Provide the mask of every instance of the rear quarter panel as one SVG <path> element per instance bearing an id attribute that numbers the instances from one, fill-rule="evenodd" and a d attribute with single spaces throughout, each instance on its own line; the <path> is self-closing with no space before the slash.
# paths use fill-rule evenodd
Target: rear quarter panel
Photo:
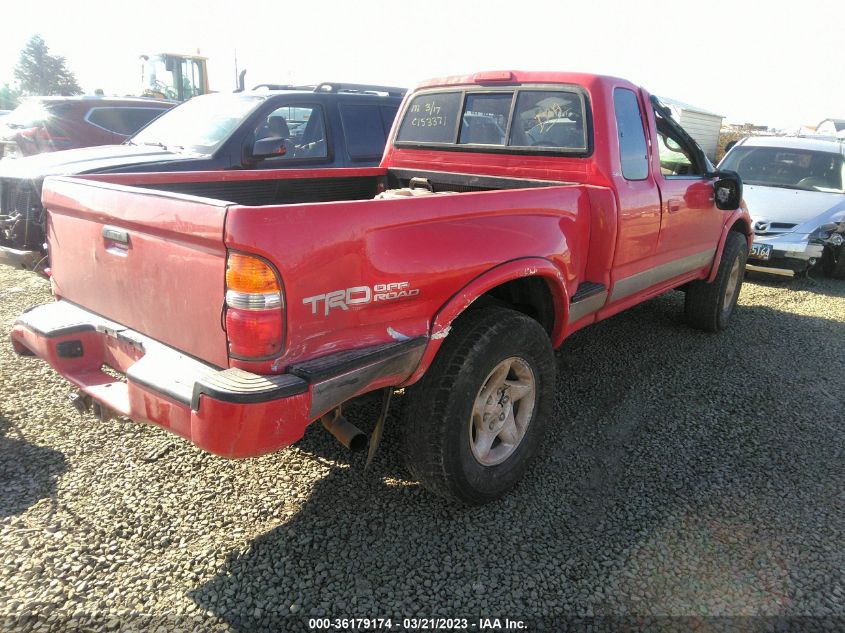
<path id="1" fill-rule="evenodd" d="M 466 285 L 485 272 L 508 261 L 540 257 L 549 259 L 560 272 L 570 294 L 583 270 L 590 229 L 590 195 L 582 186 L 556 186 L 547 188 L 438 195 L 404 199 L 293 205 L 278 207 L 229 207 L 225 239 L 228 248 L 262 255 L 276 266 L 282 277 L 286 301 L 287 344 L 280 368 L 291 361 L 407 337 L 428 336 L 435 313 Z M 325 303 L 307 299 L 339 290 L 403 282 L 418 293 L 404 298 L 331 308 L 326 315 Z"/>

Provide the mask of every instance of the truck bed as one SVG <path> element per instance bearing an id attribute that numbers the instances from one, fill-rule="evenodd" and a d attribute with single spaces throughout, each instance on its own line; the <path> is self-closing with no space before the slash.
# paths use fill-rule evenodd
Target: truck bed
<path id="1" fill-rule="evenodd" d="M 573 258 L 569 252 L 587 253 L 592 222 L 605 221 L 590 212 L 596 201 L 595 188 L 556 182 L 432 171 L 361 169 L 124 174 L 49 178 L 45 183 L 43 201 L 49 212 L 48 235 L 56 295 L 215 366 L 237 366 L 260 373 L 281 373 L 288 363 L 318 357 L 337 349 L 375 345 L 406 338 L 428 337 L 436 313 L 465 285 L 498 265 L 524 258 L 547 258 L 558 269 L 571 297 L 587 265 L 583 258 Z M 286 342 L 282 357 L 260 362 L 240 362 L 228 356 L 223 322 L 226 256 L 230 251 L 259 255 L 278 270 L 284 290 Z M 329 309 L 319 297 L 342 290 L 402 283 L 414 293 L 400 300 Z M 426 178 L 435 191 L 457 191 L 450 194 L 379 200 L 371 199 L 383 189 L 406 186 L 411 178 Z M 599 207 L 612 209 L 609 197 Z"/>
<path id="2" fill-rule="evenodd" d="M 558 186 L 571 183 L 558 181 L 501 177 L 427 170 L 366 168 L 361 169 L 244 171 L 232 172 L 202 172 L 115 174 L 80 176 L 81 179 L 202 197 L 245 206 L 257 206 L 373 199 L 381 190 L 407 188 L 412 178 L 422 178 L 430 182 L 435 192 L 473 192 Z"/>

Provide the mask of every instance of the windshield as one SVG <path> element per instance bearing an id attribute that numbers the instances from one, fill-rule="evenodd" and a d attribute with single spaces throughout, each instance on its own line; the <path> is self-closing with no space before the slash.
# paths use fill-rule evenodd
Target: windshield
<path id="1" fill-rule="evenodd" d="M 845 162 L 842 155 L 826 152 L 786 148 L 740 146 L 732 150 L 720 165 L 720 169 L 737 171 L 745 184 L 842 194 L 843 188 Z"/>
<path id="2" fill-rule="evenodd" d="M 165 113 L 130 139 L 128 143 L 140 145 L 144 144 L 162 146 L 167 149 L 184 150 L 206 155 L 212 154 L 263 101 L 266 97 L 235 94 L 214 94 L 195 98 Z"/>

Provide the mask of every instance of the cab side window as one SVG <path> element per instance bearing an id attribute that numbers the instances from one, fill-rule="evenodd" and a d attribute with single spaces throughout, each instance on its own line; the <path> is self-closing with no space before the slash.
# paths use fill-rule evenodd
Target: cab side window
<path id="1" fill-rule="evenodd" d="M 384 124 L 382 114 L 377 104 L 361 104 L 341 103 L 340 108 L 341 121 L 348 152 L 352 160 L 378 160 L 383 153 L 387 130 Z"/>
<path id="2" fill-rule="evenodd" d="M 614 92 L 614 104 L 618 134 L 622 174 L 626 180 L 644 180 L 648 175 L 648 153 L 642 119 L 636 94 L 629 89 L 617 88 Z"/>

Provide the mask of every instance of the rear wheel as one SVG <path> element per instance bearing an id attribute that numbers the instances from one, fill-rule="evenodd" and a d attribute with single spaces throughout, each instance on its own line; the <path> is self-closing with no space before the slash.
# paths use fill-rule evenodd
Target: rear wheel
<path id="1" fill-rule="evenodd" d="M 744 276 L 748 252 L 748 245 L 744 235 L 733 231 L 728 234 L 716 276 L 712 283 L 700 280 L 689 283 L 685 299 L 685 314 L 689 324 L 704 331 L 717 332 L 726 328 L 735 309 Z"/>
<path id="2" fill-rule="evenodd" d="M 822 259 L 822 270 L 825 275 L 837 279 L 845 279 L 845 244 L 835 247 L 831 245 L 826 245 L 823 252 Z"/>
<path id="3" fill-rule="evenodd" d="M 408 390 L 404 424 L 406 462 L 411 474 L 432 492 L 469 504 L 479 504 L 499 498 L 519 480 L 536 452 L 546 421 L 551 414 L 555 374 L 554 357 L 548 335 L 534 319 L 509 309 L 492 307 L 469 312 L 457 321 L 431 366 L 418 384 Z"/>

